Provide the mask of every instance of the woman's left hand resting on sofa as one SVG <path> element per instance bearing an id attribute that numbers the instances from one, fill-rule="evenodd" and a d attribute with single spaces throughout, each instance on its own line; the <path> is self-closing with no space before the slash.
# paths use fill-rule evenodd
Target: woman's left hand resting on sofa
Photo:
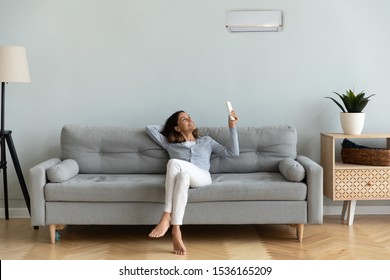
<path id="1" fill-rule="evenodd" d="M 182 224 L 188 197 L 188 191 L 190 187 L 193 188 L 203 187 L 212 183 L 210 172 L 210 156 L 213 153 L 221 157 L 237 157 L 239 154 L 239 149 L 236 125 L 239 119 L 234 111 L 230 112 L 234 119 L 233 121 L 228 118 L 228 125 L 231 136 L 229 146 L 223 146 L 208 136 L 200 136 L 193 120 L 185 111 L 177 111 L 167 119 L 164 126 L 147 126 L 146 131 L 150 137 L 166 150 L 170 157 L 167 166 L 165 186 L 166 195 L 165 198 L 165 208 L 160 220 L 156 227 L 150 232 L 149 237 L 154 238 L 159 238 L 165 235 L 172 224 L 173 248 L 173 253 L 180 255 L 186 254 L 187 250 L 182 239 L 180 228 Z"/>

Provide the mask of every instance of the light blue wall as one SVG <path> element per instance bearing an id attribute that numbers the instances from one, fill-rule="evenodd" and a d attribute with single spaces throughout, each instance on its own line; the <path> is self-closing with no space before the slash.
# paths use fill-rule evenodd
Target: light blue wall
<path id="1" fill-rule="evenodd" d="M 11 130 L 25 175 L 30 167 L 50 157 L 59 155 L 59 133 L 62 126 L 68 123 L 100 126 L 105 125 L 141 127 L 151 123 L 162 123 L 169 114 L 178 109 L 184 109 L 191 114 L 199 126 L 226 126 L 225 99 L 231 100 L 240 118 L 239 126 L 255 126 L 289 124 L 297 126 L 299 137 L 299 152 L 319 162 L 320 156 L 319 133 L 325 131 L 340 131 L 338 108 L 324 97 L 351 88 L 377 94 L 367 108 L 365 132 L 382 132 L 390 130 L 387 120 L 390 116 L 388 105 L 390 101 L 390 53 L 389 18 L 390 2 L 385 0 L 294 0 L 212 0 L 0 0 L 0 44 L 27 46 L 32 80 L 32 84 L 7 84 L 6 127 Z M 284 19 L 284 30 L 278 33 L 252 33 L 230 34 L 225 30 L 225 14 L 227 10 L 273 9 L 282 10 Z M 16 181 L 13 169 L 10 164 L 10 196 L 13 208 L 23 204 L 21 192 Z"/>

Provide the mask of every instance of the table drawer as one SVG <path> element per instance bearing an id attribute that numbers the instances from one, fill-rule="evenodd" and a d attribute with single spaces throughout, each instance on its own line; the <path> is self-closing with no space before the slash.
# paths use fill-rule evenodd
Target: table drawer
<path id="1" fill-rule="evenodd" d="M 390 198 L 389 184 L 390 176 L 390 169 L 337 169 L 335 172 L 335 200 L 351 200 L 386 199 Z"/>

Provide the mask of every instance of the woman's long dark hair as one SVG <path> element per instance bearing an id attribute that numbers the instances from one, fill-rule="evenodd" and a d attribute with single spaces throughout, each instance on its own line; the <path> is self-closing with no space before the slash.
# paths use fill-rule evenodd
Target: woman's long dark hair
<path id="1" fill-rule="evenodd" d="M 180 132 L 176 131 L 175 127 L 178 126 L 178 120 L 179 114 L 184 112 L 186 111 L 180 110 L 171 115 L 166 121 L 163 129 L 161 132 L 167 139 L 169 143 L 181 143 L 186 141 L 182 134 Z M 192 133 L 195 139 L 199 139 L 199 136 L 197 128 Z"/>

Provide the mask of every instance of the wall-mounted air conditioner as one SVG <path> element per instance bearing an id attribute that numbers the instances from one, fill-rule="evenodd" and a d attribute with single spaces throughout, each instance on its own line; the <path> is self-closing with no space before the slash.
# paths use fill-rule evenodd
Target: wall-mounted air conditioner
<path id="1" fill-rule="evenodd" d="M 269 31 L 273 32 L 277 32 L 282 30 L 282 11 L 228 11 L 226 14 L 226 27 L 228 31 L 233 32 L 265 32 Z"/>

